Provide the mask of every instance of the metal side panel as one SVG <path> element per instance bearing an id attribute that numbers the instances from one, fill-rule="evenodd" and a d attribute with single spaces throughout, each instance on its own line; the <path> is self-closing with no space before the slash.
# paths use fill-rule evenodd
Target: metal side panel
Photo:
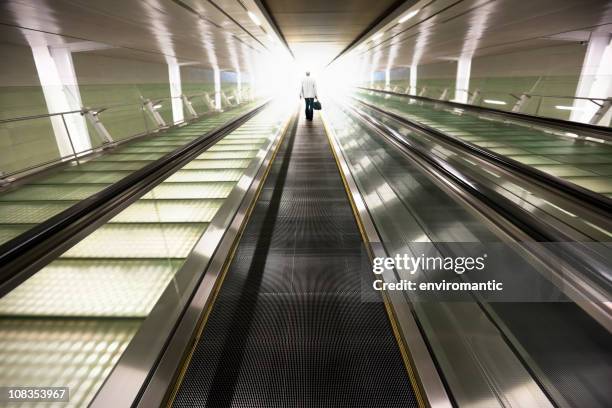
<path id="1" fill-rule="evenodd" d="M 286 124 L 284 110 L 269 107 L 236 131 L 232 132 L 228 137 L 240 133 L 264 140 L 246 169 L 241 170 L 242 176 L 236 181 L 232 182 L 232 188 L 220 207 L 207 199 L 205 207 L 215 211 L 203 234 L 197 238 L 182 266 L 178 269 L 152 309 L 148 311 L 147 317 L 106 381 L 91 404 L 92 407 L 129 406 L 136 404 L 141 395 L 146 399 L 161 391 L 162 399 L 166 388 L 161 389 L 156 385 L 160 381 L 172 381 L 162 375 L 164 359 L 161 357 L 175 329 L 184 323 L 185 319 L 179 320 L 182 316 L 188 316 L 190 311 L 186 309 L 201 281 L 206 282 L 210 279 L 210 270 L 214 265 L 211 261 L 214 254 L 223 250 L 223 241 L 235 233 L 232 225 L 240 215 L 239 209 L 248 198 L 248 191 L 258 186 L 258 174 L 262 171 L 274 150 Z M 120 213 L 116 218 L 126 222 L 136 216 L 134 221 L 138 221 L 138 211 L 128 214 Z M 184 198 L 185 194 L 175 190 L 173 199 L 177 199 L 176 194 L 183 203 L 192 202 L 195 198 Z M 142 201 L 148 207 L 150 200 L 159 200 L 159 197 L 145 196 Z M 166 204 L 172 202 L 168 196 L 160 201 Z M 159 401 L 145 406 L 158 406 Z M 264 127 L 263 123 L 276 124 Z M 200 157 L 194 161 L 205 161 Z M 187 226 L 194 225 L 188 221 Z M 268 137 L 262 138 L 263 133 Z M 183 212 L 183 216 L 189 215 Z"/>
<path id="2" fill-rule="evenodd" d="M 411 311 L 412 309 L 406 298 L 390 291 L 386 295 L 389 302 L 390 312 L 394 314 L 397 324 L 397 330 L 409 353 L 406 357 L 410 360 L 410 364 L 415 368 L 417 377 L 424 397 L 428 405 L 433 408 L 442 408 L 451 407 L 452 405 L 441 378 L 431 357 L 426 344 L 421 334 L 417 323 Z M 344 183 L 361 226 L 361 232 L 367 240 L 372 257 L 385 257 L 386 253 L 375 226 L 370 216 L 366 205 L 353 177 L 335 136 L 332 127 L 328 125 L 324 115 L 322 115 L 331 147 L 341 173 Z M 385 276 L 386 280 L 396 281 L 395 276 Z"/>
<path id="3" fill-rule="evenodd" d="M 435 367 L 439 369 L 452 399 L 459 406 L 505 407 L 510 406 L 551 406 L 550 402 L 530 373 L 508 345 L 502 335 L 475 302 L 449 307 L 443 303 L 414 301 L 404 293 L 393 290 L 389 295 L 395 311 L 412 320 L 412 325 L 400 326 L 400 331 L 407 342 L 416 337 L 422 343 L 421 348 L 430 352 L 411 356 L 416 366 L 425 355 L 429 358 L 424 373 L 435 373 L 438 380 L 433 396 L 444 395 L 443 403 L 450 404 Z M 352 174 L 351 167 L 355 163 L 361 163 L 368 157 L 348 156 L 343 148 L 358 143 L 359 134 L 346 132 L 341 135 L 335 135 L 339 150 L 346 163 L 348 177 L 360 177 L 354 180 L 357 197 L 362 197 L 361 204 L 356 204 L 356 208 L 363 208 L 360 212 L 371 225 L 368 229 L 374 235 L 373 242 L 380 242 L 378 257 L 394 256 L 393 252 L 387 253 L 390 242 L 382 241 L 377 232 L 378 224 L 374 224 L 374 220 L 380 221 L 380 216 L 374 217 L 376 206 L 382 207 L 385 216 L 398 217 L 404 221 L 405 214 L 386 214 L 384 205 L 367 195 L 367 191 L 385 182 L 378 179 L 371 179 L 372 174 L 364 173 L 357 176 Z M 388 271 L 382 275 L 385 281 L 395 282 L 399 279 L 397 271 Z M 334 122 L 339 121 L 340 126 L 348 126 L 346 121 L 355 119 L 344 118 L 336 112 Z M 370 146 L 366 149 L 356 149 L 366 154 L 377 154 L 381 149 Z M 359 127 L 354 132 L 371 132 L 368 127 Z M 370 183 L 365 192 L 360 191 L 365 183 Z M 393 194 L 389 192 L 385 199 L 390 200 Z M 385 148 L 393 151 L 393 145 Z M 419 235 L 418 231 L 413 231 L 415 237 Z M 408 347 L 409 353 L 416 347 Z M 405 172 L 412 171 L 408 167 Z"/>

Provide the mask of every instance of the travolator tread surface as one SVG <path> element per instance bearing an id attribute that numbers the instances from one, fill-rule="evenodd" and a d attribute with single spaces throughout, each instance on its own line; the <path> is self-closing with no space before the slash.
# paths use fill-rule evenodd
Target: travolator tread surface
<path id="1" fill-rule="evenodd" d="M 245 230 L 218 296 L 173 401 L 174 407 L 417 407 L 417 401 L 382 302 L 363 302 L 361 292 L 361 272 L 369 266 L 354 217 L 320 120 L 317 114 L 313 122 L 299 121 L 296 132 L 286 136 Z"/>

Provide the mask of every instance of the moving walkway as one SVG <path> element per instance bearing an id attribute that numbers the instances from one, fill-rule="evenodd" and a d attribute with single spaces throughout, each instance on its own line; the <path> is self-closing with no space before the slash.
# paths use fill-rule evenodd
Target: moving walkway
<path id="1" fill-rule="evenodd" d="M 167 131 L 137 138 L 92 156 L 80 159 L 15 182 L 9 187 L 0 192 L 0 245 L 8 241 L 65 210 L 78 202 L 98 193 L 105 188 L 178 148 L 215 129 L 252 108 L 254 104 L 246 104 L 212 115 L 207 115 L 202 119 L 184 126 L 172 128 Z"/>
<path id="2" fill-rule="evenodd" d="M 489 302 L 472 295 L 421 301 L 400 292 L 373 292 L 371 258 L 406 252 L 417 243 L 431 243 L 441 252 L 450 250 L 439 243 L 500 243 L 507 246 L 516 241 L 510 220 L 483 204 L 479 206 L 432 163 L 457 167 L 459 158 L 447 152 L 428 164 L 396 138 L 415 136 L 385 120 L 383 126 L 352 107 L 328 103 L 324 115 L 313 122 L 291 119 L 285 103 L 267 107 L 219 137 L 195 157 L 168 172 L 160 183 L 142 187 L 140 197 L 96 220 L 85 237 L 1 299 L 3 349 L 3 384 L 18 380 L 71 386 L 73 405 L 114 406 L 250 406 L 254 405 L 367 406 L 603 406 L 612 399 L 606 386 L 612 364 L 608 329 L 542 274 L 548 265 L 525 255 L 525 249 L 510 248 L 525 258 L 516 280 L 550 291 L 559 301 L 519 303 L 513 298 Z M 604 234 L 591 225 L 573 223 L 569 229 L 589 237 Z M 382 276 L 390 282 L 403 277 L 396 270 Z M 581 357 L 584 364 L 569 366 L 559 355 L 573 362 Z M 53 368 L 37 370 L 42 360 Z M 59 365 L 53 351 L 61 349 Z M 462 167 L 468 178 L 476 175 Z"/>
<path id="3" fill-rule="evenodd" d="M 608 262 L 601 271 L 603 279 L 596 282 L 604 294 L 603 300 L 580 304 L 568 296 L 569 281 L 560 284 L 561 292 L 550 298 L 546 296 L 555 291 L 552 276 L 531 261 L 522 265 L 518 264 L 487 273 L 501 281 L 513 281 L 518 285 L 497 299 L 476 293 L 471 297 L 457 299 L 442 295 L 428 301 L 412 300 L 413 310 L 456 403 L 460 406 L 470 406 L 479 401 L 487 406 L 605 406 L 612 397 L 604 385 L 611 374 L 612 356 L 607 345 L 610 341 L 609 316 L 600 320 L 591 313 L 590 306 L 607 308 L 610 291 L 609 283 L 610 271 Z M 435 142 L 422 146 L 417 143 L 423 136 L 397 122 L 393 125 L 379 116 L 374 120 L 354 121 L 359 117 L 366 118 L 359 103 L 352 107 L 348 104 L 328 109 L 338 142 L 347 159 L 348 165 L 388 254 L 422 251 L 434 247 L 441 253 L 463 255 L 473 245 L 487 249 L 508 245 L 508 253 L 516 251 L 516 241 L 529 241 L 529 237 L 521 234 L 512 238 L 513 230 L 506 223 L 507 219 L 488 205 L 514 205 L 532 211 L 515 197 L 511 201 L 498 194 L 495 201 L 483 206 L 482 200 L 472 200 L 466 192 L 472 186 L 481 186 L 494 183 L 509 189 L 512 182 L 497 168 L 497 177 L 491 177 L 487 165 L 457 167 L 462 158 Z M 547 258 L 547 249 L 557 250 L 555 243 L 538 244 L 533 242 L 526 247 L 540 258 Z M 596 240 L 586 245 L 609 258 L 609 245 Z M 457 168 L 466 185 L 460 190 L 450 176 Z M 432 158 L 444 158 L 436 168 L 436 160 L 425 161 L 417 152 L 420 146 Z M 600 219 L 602 229 L 610 232 L 609 217 Z M 443 277 L 450 281 L 453 277 L 432 275 L 428 280 L 439 282 Z M 532 186 L 531 193 L 519 195 L 525 199 L 539 192 Z M 563 218 L 568 224 L 576 217 L 565 213 Z M 573 225 L 581 234 L 590 229 Z M 478 181 L 483 173 L 488 175 L 487 182 Z M 553 264 L 551 270 L 562 270 L 561 264 Z M 502 189 L 495 187 L 489 192 L 496 194 Z M 605 241 L 609 235 L 595 235 Z M 581 235 L 581 240 L 594 240 Z M 508 386 L 511 382 L 522 386 Z M 535 288 L 535 296 L 529 295 Z"/>
<path id="4" fill-rule="evenodd" d="M 599 127 L 552 120 L 547 125 L 545 119 L 496 111 L 489 111 L 485 108 L 475 108 L 465 105 L 441 101 L 437 102 L 417 97 L 364 89 L 356 91 L 356 96 L 361 99 L 427 128 L 435 130 L 485 149 L 569 182 L 583 188 L 608 197 L 612 196 L 612 131 Z"/>
<path id="5" fill-rule="evenodd" d="M 70 405 L 83 406 L 89 403 L 167 287 L 176 285 L 176 274 L 198 240 L 262 146 L 268 145 L 279 130 L 280 122 L 265 111 L 236 129 L 229 129 L 215 144 L 147 191 L 121 211 L 100 223 L 95 230 L 0 299 L 0 335 L 2 339 L 0 383 L 8 385 L 33 386 L 43 384 L 70 387 Z M 146 148 L 130 145 L 120 153 L 106 155 L 91 163 L 91 172 L 85 176 L 106 175 L 105 169 L 134 164 Z M 170 147 L 175 147 L 177 132 L 154 138 L 155 143 L 170 141 Z M 40 189 L 39 185 L 27 185 L 11 194 L 32 197 L 32 189 Z M 193 135 L 180 137 L 181 143 L 202 134 L 202 128 L 213 128 L 213 123 L 192 129 Z M 74 171 L 64 170 L 52 180 L 68 180 Z M 74 172 L 74 177 L 82 177 L 84 173 Z M 3 264 L 2 277 L 4 282 L 6 269 Z M 67 191 L 74 191 L 70 183 Z"/>
<path id="6" fill-rule="evenodd" d="M 366 255 L 356 222 L 318 115 L 312 123 L 300 118 L 296 130 L 287 136 L 277 155 L 234 255 L 201 336 L 191 354 L 171 404 L 177 407 L 210 406 L 401 406 L 406 407 L 417 406 L 417 398 L 382 302 L 362 302 L 358 270 L 365 268 L 361 257 Z"/>

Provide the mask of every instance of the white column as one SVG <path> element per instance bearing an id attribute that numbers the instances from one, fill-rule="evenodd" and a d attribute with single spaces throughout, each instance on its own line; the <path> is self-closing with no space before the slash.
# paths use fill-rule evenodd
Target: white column
<path id="1" fill-rule="evenodd" d="M 605 98 L 612 95 L 612 45 L 610 32 L 593 32 L 589 41 L 582 67 L 578 84 L 575 95 L 576 97 L 597 98 Z M 572 111 L 570 115 L 570 120 L 581 122 L 588 122 L 597 110 L 598 106 L 587 100 L 575 100 Z"/>
<path id="2" fill-rule="evenodd" d="M 214 99 L 215 103 L 215 107 L 217 110 L 221 110 L 221 80 L 220 71 L 218 68 L 214 68 L 214 82 L 215 94 Z"/>
<path id="3" fill-rule="evenodd" d="M 458 61 L 457 66 L 457 70 L 455 92 L 455 96 L 454 101 L 461 103 L 467 103 L 468 97 L 468 93 L 470 77 L 471 65 L 471 57 L 465 56 L 461 56 Z"/>
<path id="4" fill-rule="evenodd" d="M 410 91 L 408 92 L 412 95 L 416 95 L 417 91 L 417 66 L 418 65 L 414 64 L 410 66 L 409 79 L 409 85 Z"/>
<path id="5" fill-rule="evenodd" d="M 236 84 L 237 96 L 239 100 L 236 102 L 240 103 L 242 99 L 242 78 L 240 70 L 237 70 L 236 75 Z"/>
<path id="6" fill-rule="evenodd" d="M 180 67 L 176 60 L 168 60 L 167 63 L 168 67 L 170 91 L 173 121 L 176 124 L 184 121 L 184 114 L 182 98 L 182 88 L 180 71 Z"/>
<path id="7" fill-rule="evenodd" d="M 257 81 L 256 78 L 256 73 L 254 72 L 254 68 L 249 71 L 248 75 L 249 81 L 249 91 L 251 98 L 255 99 L 258 96 L 256 92 Z"/>
<path id="8" fill-rule="evenodd" d="M 49 113 L 56 113 L 79 110 L 83 107 L 70 51 L 65 48 L 51 48 L 44 46 L 32 46 L 31 49 L 47 107 Z M 66 123 L 65 127 L 61 116 L 50 117 L 58 149 L 62 157 L 72 156 L 73 152 L 72 144 L 77 153 L 91 148 L 91 142 L 84 118 L 79 113 L 64 115 Z"/>

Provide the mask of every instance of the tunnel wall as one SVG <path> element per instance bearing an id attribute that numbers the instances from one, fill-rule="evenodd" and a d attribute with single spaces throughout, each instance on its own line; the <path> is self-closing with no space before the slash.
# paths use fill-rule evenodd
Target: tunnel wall
<path id="1" fill-rule="evenodd" d="M 29 47 L 0 43 L 0 55 L 4 56 L 0 65 L 0 76 L 2 80 L 0 87 L 0 119 L 4 119 L 35 115 L 47 114 L 47 108 L 42 90 L 35 67 L 33 57 Z M 0 124 L 0 172 L 7 173 L 39 164 L 54 160 L 60 156 L 51 124 L 48 118 L 37 119 Z"/>
<path id="2" fill-rule="evenodd" d="M 192 105 L 197 112 L 207 112 L 209 109 L 203 98 L 203 93 L 209 93 L 213 98 L 214 90 L 214 74 L 213 70 L 200 67 L 189 66 L 185 66 L 181 68 L 182 85 L 183 93 L 191 98 Z"/>
<path id="3" fill-rule="evenodd" d="M 172 123 L 172 114 L 167 65 L 145 61 L 107 56 L 88 52 L 73 54 L 73 61 L 80 89 L 83 105 L 92 108 L 109 107 L 99 116 L 115 140 L 119 140 L 151 129 L 154 125 L 142 109 L 142 98 L 158 101 L 161 106 L 158 111 L 167 123 Z"/>
<path id="4" fill-rule="evenodd" d="M 488 56 L 475 59 L 472 64 L 472 77 L 470 84 L 470 90 L 481 89 L 484 98 L 500 100 L 507 102 L 506 106 L 511 107 L 516 100 L 509 94 L 513 93 L 519 95 L 524 92 L 529 92 L 535 95 L 544 95 L 549 97 L 533 96 L 524 107 L 523 112 L 533 114 L 564 119 L 569 119 L 569 112 L 555 109 L 556 105 L 572 105 L 571 99 L 565 98 L 554 98 L 549 96 L 574 96 L 586 50 L 586 46 L 573 43 L 553 47 L 541 48 L 495 56 Z"/>
<path id="5" fill-rule="evenodd" d="M 558 96 L 574 96 L 587 46 L 577 43 L 561 43 L 556 46 L 526 50 L 510 53 L 492 55 L 474 58 L 471 65 L 470 92 L 480 89 L 481 97 L 477 104 L 488 106 L 483 100 L 490 99 L 505 101 L 506 105 L 495 105 L 496 108 L 511 109 L 516 100 L 511 94 L 518 95 L 526 92 L 547 97 L 534 96 L 526 103 L 522 112 L 563 119 L 569 119 L 569 111 L 556 109 L 555 105 L 572 105 L 571 99 Z M 418 66 L 417 87 L 419 91 L 426 85 L 425 96 L 439 98 L 445 88 L 449 88 L 449 97 L 453 97 L 456 78 L 457 63 L 453 61 L 442 61 Z M 409 69 L 405 68 L 391 69 L 391 88 L 397 86 L 404 90 L 408 87 Z M 374 82 L 379 87 L 384 87 L 384 78 Z"/>
<path id="6" fill-rule="evenodd" d="M 96 109 L 105 108 L 100 114 L 102 122 L 115 140 L 121 140 L 137 134 L 148 132 L 156 127 L 152 120 L 142 108 L 142 99 L 149 99 L 161 107 L 157 110 L 168 124 L 173 122 L 167 64 L 137 59 L 123 55 L 121 49 L 71 53 L 83 106 Z M 48 110 L 30 47 L 0 42 L 0 55 L 11 56 L 0 63 L 0 75 L 2 79 L 0 86 L 0 119 L 47 114 Z M 0 172 L 7 174 L 20 170 L 58 160 L 60 156 L 51 121 L 46 117 L 0 124 Z M 213 70 L 194 66 L 181 66 L 181 76 L 183 93 L 189 96 L 197 94 L 209 93 L 214 99 L 214 79 Z M 235 72 L 221 72 L 221 89 L 230 95 L 237 88 Z M 201 97 L 192 99 L 194 108 L 200 115 L 210 109 Z M 99 146 L 102 142 L 92 127 L 87 124 L 93 146 Z M 248 82 L 248 77 L 243 77 L 241 82 Z"/>

